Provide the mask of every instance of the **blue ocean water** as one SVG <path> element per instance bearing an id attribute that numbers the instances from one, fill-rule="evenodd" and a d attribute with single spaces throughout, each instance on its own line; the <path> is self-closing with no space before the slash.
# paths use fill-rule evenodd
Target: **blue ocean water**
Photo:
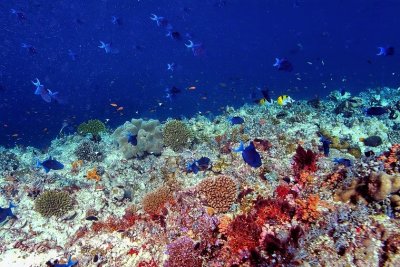
<path id="1" fill-rule="evenodd" d="M 134 117 L 165 119 L 169 117 L 189 117 L 200 112 L 204 114 L 218 114 L 226 105 L 239 106 L 251 102 L 249 94 L 267 86 L 274 98 L 287 93 L 295 99 L 309 99 L 316 96 L 325 97 L 331 90 L 342 89 L 355 93 L 367 88 L 384 86 L 397 87 L 399 83 L 399 56 L 377 56 L 379 46 L 398 48 L 400 32 L 398 15 L 400 0 L 336 0 L 328 1 L 306 0 L 257 0 L 251 1 L 223 0 L 168 0 L 120 0 L 18 1 L 6 0 L 0 2 L 0 55 L 0 145 L 11 146 L 16 144 L 46 147 L 57 135 L 63 123 L 68 122 L 67 131 L 73 132 L 77 124 L 92 118 L 101 119 L 114 127 Z M 45 102 L 39 95 L 35 95 L 35 86 L 31 83 L 37 77 L 46 89 L 59 92 L 60 101 Z M 291 72 L 279 71 L 273 67 L 276 58 L 286 58 L 294 65 Z M 166 97 L 165 89 L 174 86 L 182 91 L 171 100 Z M 159 26 L 150 17 L 152 13 L 163 17 L 169 22 Z M 201 45 L 197 54 L 185 46 L 190 40 Z M 98 47 L 101 41 L 110 43 L 113 50 L 110 54 Z M 169 29 L 180 34 L 180 41 L 166 36 Z M 167 69 L 167 64 L 175 63 L 173 71 Z M 111 22 L 113 16 L 119 19 L 116 23 Z M 75 56 L 75 60 L 69 53 L 69 49 Z M 29 47 L 20 47 L 23 42 Z"/>

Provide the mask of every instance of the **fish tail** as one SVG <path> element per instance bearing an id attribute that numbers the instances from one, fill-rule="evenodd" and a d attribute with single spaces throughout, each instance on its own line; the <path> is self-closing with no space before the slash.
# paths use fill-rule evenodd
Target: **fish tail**
<path id="1" fill-rule="evenodd" d="M 36 166 L 35 164 L 36 168 L 40 168 L 42 165 L 42 164 L 39 160 L 38 158 L 36 161 Z"/>
<path id="2" fill-rule="evenodd" d="M 240 142 L 240 146 L 232 151 L 236 152 L 240 152 L 244 151 L 244 145 L 242 141 Z"/>
<path id="3" fill-rule="evenodd" d="M 11 202 L 9 204 L 9 208 L 16 208 L 17 206 Z"/>

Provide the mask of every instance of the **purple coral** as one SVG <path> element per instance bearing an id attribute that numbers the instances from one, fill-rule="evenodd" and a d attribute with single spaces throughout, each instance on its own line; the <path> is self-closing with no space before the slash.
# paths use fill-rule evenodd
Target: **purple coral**
<path id="1" fill-rule="evenodd" d="M 179 267 L 183 266 L 200 267 L 202 266 L 202 259 L 200 255 L 200 250 L 196 246 L 196 245 L 192 239 L 184 235 L 168 245 L 167 249 L 167 253 L 169 256 L 163 267 Z"/>

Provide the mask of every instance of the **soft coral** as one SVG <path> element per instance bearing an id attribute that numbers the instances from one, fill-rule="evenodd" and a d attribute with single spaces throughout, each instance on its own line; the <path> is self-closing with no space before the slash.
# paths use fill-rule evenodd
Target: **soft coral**
<path id="1" fill-rule="evenodd" d="M 293 166 L 296 173 L 297 173 L 303 170 L 314 172 L 317 170 L 317 161 L 318 157 L 316 153 L 309 149 L 305 150 L 300 144 L 296 149 L 296 153 L 293 159 L 295 161 L 294 162 Z"/>

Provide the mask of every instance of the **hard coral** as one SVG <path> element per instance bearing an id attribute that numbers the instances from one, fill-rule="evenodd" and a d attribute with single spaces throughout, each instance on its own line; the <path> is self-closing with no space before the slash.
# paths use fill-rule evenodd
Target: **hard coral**
<path id="1" fill-rule="evenodd" d="M 86 140 L 81 143 L 77 147 L 74 152 L 78 159 L 78 160 L 82 160 L 91 162 L 98 161 L 102 161 L 104 157 L 104 155 L 99 146 L 92 141 L 91 141 Z"/>
<path id="2" fill-rule="evenodd" d="M 183 122 L 176 120 L 172 120 L 168 122 L 165 125 L 163 133 L 164 143 L 165 145 L 171 147 L 174 151 L 178 151 L 188 146 L 190 137 L 191 137 L 191 133 L 189 129 Z"/>
<path id="3" fill-rule="evenodd" d="M 400 176 L 396 175 L 389 175 L 383 172 L 379 173 L 371 173 L 368 180 L 368 192 L 369 196 L 373 198 L 374 200 L 379 201 L 384 200 L 389 194 L 394 193 L 400 190 Z"/>
<path id="4" fill-rule="evenodd" d="M 97 136 L 102 132 L 106 131 L 106 127 L 104 123 L 99 120 L 95 119 L 96 120 L 89 120 L 88 122 L 80 124 L 77 129 L 77 132 L 82 135 L 92 134 L 92 136 Z"/>
<path id="5" fill-rule="evenodd" d="M 63 192 L 52 190 L 43 192 L 40 196 L 36 198 L 35 203 L 35 211 L 39 212 L 42 216 L 47 217 L 55 216 L 60 217 L 73 208 L 73 204 L 72 200 L 67 192 Z"/>
<path id="6" fill-rule="evenodd" d="M 235 201 L 237 197 L 237 187 L 236 183 L 233 179 L 228 176 L 220 175 L 213 178 L 207 178 L 201 181 L 197 187 L 197 188 L 200 193 L 205 199 L 206 203 L 211 207 L 217 212 L 227 212 Z"/>
<path id="7" fill-rule="evenodd" d="M 160 215 L 162 212 L 162 210 L 167 202 L 173 200 L 173 192 L 170 188 L 166 186 L 162 186 L 157 189 L 156 190 L 145 195 L 142 201 L 143 209 L 145 212 L 151 215 Z"/>
<path id="8" fill-rule="evenodd" d="M 296 214 L 297 218 L 305 222 L 311 222 L 309 223 L 316 221 L 320 216 L 320 212 L 316 209 L 318 209 L 319 197 L 316 195 L 310 195 L 307 199 L 307 200 L 296 199 L 296 202 L 298 206 L 296 212 Z"/>
<path id="9" fill-rule="evenodd" d="M 196 245 L 193 240 L 186 236 L 183 236 L 168 245 L 167 253 L 169 256 L 163 267 L 181 267 L 185 266 L 196 267 L 201 267 L 203 261 L 200 254 L 201 251 L 198 249 L 196 249 Z"/>

